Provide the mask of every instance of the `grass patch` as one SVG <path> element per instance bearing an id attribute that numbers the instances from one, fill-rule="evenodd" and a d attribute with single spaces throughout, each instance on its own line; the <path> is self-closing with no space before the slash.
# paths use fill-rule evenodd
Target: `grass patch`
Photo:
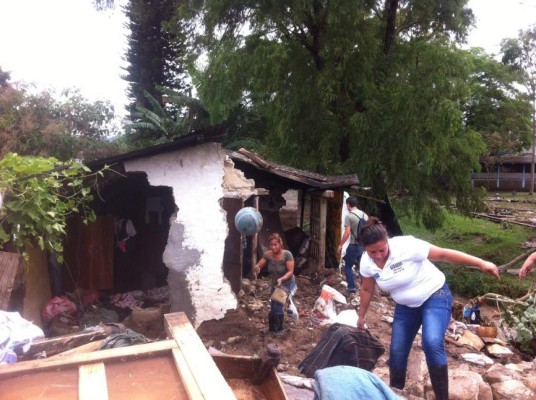
<path id="1" fill-rule="evenodd" d="M 434 232 L 427 231 L 424 227 L 419 226 L 409 219 L 404 217 L 400 218 L 400 223 L 404 234 L 414 236 L 441 247 L 451 248 L 468 253 L 493 262 L 498 265 L 505 264 L 527 250 L 521 248 L 522 243 L 530 240 L 534 235 L 534 230 L 517 225 L 505 223 L 501 224 L 478 218 L 471 218 L 445 211 L 446 215 L 446 220 L 443 227 Z M 532 283 L 532 279 L 525 279 L 520 283 L 516 275 L 502 274 L 500 281 L 476 271 L 467 269 L 462 266 L 442 265 L 437 264 L 444 271 L 449 285 L 452 291 L 462 296 L 473 297 L 491 292 L 515 298 L 525 295 Z M 510 268 L 520 268 L 522 261 L 517 265 Z"/>

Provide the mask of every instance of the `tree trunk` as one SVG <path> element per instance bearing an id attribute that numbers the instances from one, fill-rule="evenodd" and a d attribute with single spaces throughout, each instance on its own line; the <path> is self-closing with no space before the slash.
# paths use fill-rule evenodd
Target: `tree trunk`
<path id="1" fill-rule="evenodd" d="M 533 93 L 533 99 L 532 122 L 532 149 L 531 172 L 530 195 L 534 195 L 535 173 L 536 150 L 536 99 Z"/>
<path id="2" fill-rule="evenodd" d="M 384 55 L 389 56 L 391 51 L 394 40 L 396 36 L 396 20 L 398 5 L 399 0 L 386 0 L 384 13 L 384 17 L 386 21 L 386 25 L 384 41 L 384 47 L 383 49 Z"/>

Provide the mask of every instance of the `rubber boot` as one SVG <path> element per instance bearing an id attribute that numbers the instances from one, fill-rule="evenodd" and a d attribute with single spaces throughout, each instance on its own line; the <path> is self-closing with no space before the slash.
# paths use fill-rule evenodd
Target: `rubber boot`
<path id="1" fill-rule="evenodd" d="M 276 333 L 279 334 L 283 334 L 285 330 L 284 327 L 284 314 L 278 314 L 277 316 L 276 314 L 277 320 L 277 324 Z"/>
<path id="2" fill-rule="evenodd" d="M 402 389 L 404 388 L 406 379 L 406 369 L 399 369 L 391 368 L 390 366 L 390 386 L 395 388 Z"/>
<path id="3" fill-rule="evenodd" d="M 277 332 L 278 330 L 278 315 L 270 313 L 268 317 L 269 325 L 269 331 L 272 332 Z"/>
<path id="4" fill-rule="evenodd" d="M 447 364 L 442 366 L 430 366 L 428 367 L 433 390 L 434 390 L 436 400 L 448 400 L 449 393 L 448 388 L 449 381 L 448 380 L 448 368 Z"/>

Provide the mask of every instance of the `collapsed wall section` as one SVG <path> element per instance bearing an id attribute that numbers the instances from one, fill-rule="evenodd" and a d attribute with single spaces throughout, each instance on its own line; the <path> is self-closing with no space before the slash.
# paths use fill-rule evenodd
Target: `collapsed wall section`
<path id="1" fill-rule="evenodd" d="M 168 281 L 170 287 L 171 311 L 184 311 L 196 326 L 206 320 L 223 318 L 227 310 L 237 308 L 237 300 L 223 274 L 222 266 L 224 250 L 228 229 L 224 213 L 219 202 L 224 196 L 222 185 L 224 170 L 224 155 L 220 145 L 216 143 L 209 143 L 125 162 L 126 172 L 144 171 L 151 186 L 168 186 L 172 188 L 176 206 L 179 211 L 171 217 L 169 236 L 163 258 L 164 262 L 169 269 Z"/>

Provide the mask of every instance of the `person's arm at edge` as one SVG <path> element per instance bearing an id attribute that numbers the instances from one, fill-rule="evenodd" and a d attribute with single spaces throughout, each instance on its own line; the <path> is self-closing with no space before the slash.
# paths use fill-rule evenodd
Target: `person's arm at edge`
<path id="1" fill-rule="evenodd" d="M 363 277 L 362 282 L 360 288 L 360 300 L 359 313 L 358 328 L 364 328 L 366 323 L 366 316 L 372 297 L 374 293 L 376 283 L 373 277 Z"/>
<path id="2" fill-rule="evenodd" d="M 454 264 L 464 264 L 477 267 L 484 273 L 494 276 L 500 280 L 500 275 L 497 266 L 493 263 L 468 254 L 463 252 L 451 249 L 443 248 L 433 245 L 431 245 L 429 250 L 428 259 L 432 261 L 443 262 Z"/>
<path id="3" fill-rule="evenodd" d="M 520 281 L 524 277 L 526 277 L 532 272 L 534 265 L 536 261 L 536 252 L 531 253 L 524 262 L 518 274 Z"/>

